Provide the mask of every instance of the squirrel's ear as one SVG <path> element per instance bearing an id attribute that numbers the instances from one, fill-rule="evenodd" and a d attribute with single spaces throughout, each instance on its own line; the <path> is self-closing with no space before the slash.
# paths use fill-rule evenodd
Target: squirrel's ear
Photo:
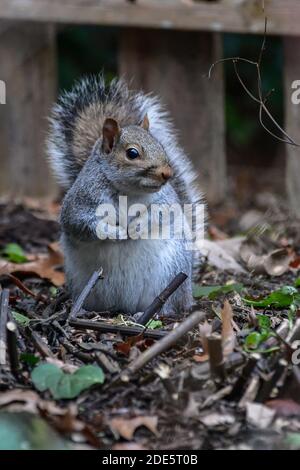
<path id="1" fill-rule="evenodd" d="M 141 123 L 140 124 L 141 127 L 147 131 L 149 130 L 149 120 L 147 114 L 146 114 L 143 119 Z"/>
<path id="2" fill-rule="evenodd" d="M 111 152 L 116 141 L 119 136 L 120 132 L 120 129 L 118 124 L 116 120 L 110 118 L 106 118 L 104 123 L 102 132 L 103 134 L 102 149 L 105 153 L 109 153 Z"/>

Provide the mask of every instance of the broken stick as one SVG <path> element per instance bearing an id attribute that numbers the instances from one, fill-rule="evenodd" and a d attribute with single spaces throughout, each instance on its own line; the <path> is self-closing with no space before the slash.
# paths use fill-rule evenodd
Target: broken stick
<path id="1" fill-rule="evenodd" d="M 150 361 L 155 357 L 161 354 L 167 350 L 175 343 L 191 330 L 198 325 L 200 321 L 204 320 L 206 316 L 206 312 L 197 311 L 188 316 L 186 320 L 173 330 L 169 333 L 162 339 L 146 350 L 135 360 L 131 362 L 125 371 L 121 375 L 121 380 L 126 382 L 129 381 L 131 376 L 146 365 Z"/>
<path id="2" fill-rule="evenodd" d="M 0 365 L 5 365 L 6 363 L 6 355 L 7 339 L 7 335 L 6 326 L 8 318 L 9 298 L 9 291 L 8 289 L 4 289 L 0 291 Z"/>
<path id="3" fill-rule="evenodd" d="M 75 319 L 77 315 L 81 309 L 86 299 L 98 281 L 101 277 L 103 273 L 103 269 L 102 266 L 99 270 L 94 272 L 79 296 L 75 302 L 72 309 L 71 308 L 70 318 L 71 320 Z"/>
<path id="4" fill-rule="evenodd" d="M 175 277 L 171 282 L 153 301 L 150 306 L 148 306 L 138 321 L 140 325 L 146 325 L 151 318 L 158 312 L 159 312 L 168 299 L 180 286 L 188 277 L 185 273 L 181 272 L 175 276 Z"/>
<path id="5" fill-rule="evenodd" d="M 19 360 L 17 346 L 17 327 L 14 321 L 8 321 L 6 325 L 7 335 L 7 347 L 10 366 L 11 371 L 14 376 L 18 378 L 19 368 Z"/>
<path id="6" fill-rule="evenodd" d="M 104 322 L 97 322 L 86 320 L 70 320 L 69 325 L 77 329 L 86 329 L 99 331 L 105 333 L 117 333 L 121 334 L 125 336 L 136 336 L 142 334 L 146 338 L 156 339 L 160 339 L 166 336 L 167 332 L 163 331 L 155 330 L 149 330 L 142 327 L 137 326 L 133 326 L 117 325 Z"/>

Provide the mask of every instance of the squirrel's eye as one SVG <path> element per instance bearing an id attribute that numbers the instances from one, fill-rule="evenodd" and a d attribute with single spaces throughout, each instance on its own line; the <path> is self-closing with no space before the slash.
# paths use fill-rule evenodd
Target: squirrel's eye
<path id="1" fill-rule="evenodd" d="M 126 150 L 126 154 L 127 158 L 131 159 L 135 159 L 139 157 L 140 156 L 139 152 L 136 148 L 132 147 Z"/>

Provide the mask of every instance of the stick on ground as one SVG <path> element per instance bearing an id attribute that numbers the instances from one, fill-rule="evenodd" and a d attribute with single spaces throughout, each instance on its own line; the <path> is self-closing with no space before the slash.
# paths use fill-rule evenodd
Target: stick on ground
<path id="1" fill-rule="evenodd" d="M 129 381 L 131 376 L 144 366 L 155 357 L 159 355 L 169 349 L 175 343 L 179 340 L 187 333 L 199 324 L 207 316 L 206 312 L 196 311 L 190 315 L 187 319 L 163 338 L 148 349 L 143 352 L 137 359 L 133 361 L 121 375 L 121 381 Z"/>
<path id="2" fill-rule="evenodd" d="M 6 357 L 7 339 L 7 335 L 6 326 L 8 319 L 9 296 L 9 290 L 7 289 L 3 289 L 0 293 L 0 365 L 5 365 L 6 363 Z"/>
<path id="3" fill-rule="evenodd" d="M 74 320 L 81 309 L 86 299 L 98 281 L 101 277 L 103 273 L 103 269 L 102 266 L 99 270 L 94 272 L 90 278 L 86 285 L 77 299 L 74 304 L 70 314 L 70 319 Z"/>
<path id="4" fill-rule="evenodd" d="M 7 335 L 7 347 L 10 366 L 12 374 L 16 377 L 18 377 L 19 367 L 19 360 L 17 346 L 17 327 L 15 323 L 16 322 L 10 321 L 6 323 Z"/>
<path id="5" fill-rule="evenodd" d="M 147 330 L 142 327 L 134 326 L 116 325 L 104 322 L 97 322 L 86 320 L 70 320 L 69 325 L 77 329 L 82 329 L 86 330 L 88 329 L 93 330 L 110 333 L 117 333 L 121 334 L 125 336 L 136 336 L 143 333 L 144 338 L 160 339 L 166 336 L 168 332 L 156 330 Z"/>
<path id="6" fill-rule="evenodd" d="M 168 299 L 180 286 L 188 277 L 185 273 L 181 272 L 175 276 L 175 277 L 171 282 L 154 300 L 147 308 L 143 314 L 138 321 L 142 325 L 146 325 L 151 318 L 161 309 Z"/>

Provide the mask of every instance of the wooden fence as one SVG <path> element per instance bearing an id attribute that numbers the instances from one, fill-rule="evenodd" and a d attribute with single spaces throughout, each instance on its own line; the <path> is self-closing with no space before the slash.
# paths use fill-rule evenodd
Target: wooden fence
<path id="1" fill-rule="evenodd" d="M 224 111 L 224 86 L 222 66 L 216 69 L 211 81 L 204 77 L 212 63 L 222 57 L 222 32 L 264 33 L 264 16 L 262 12 L 262 0 L 212 0 L 208 1 L 174 0 L 0 0 L 0 79 L 6 82 L 7 104 L 0 106 L 1 169 L 0 176 L 0 192 L 22 195 L 43 196 L 53 195 L 56 189 L 50 177 L 44 156 L 44 141 L 47 124 L 45 117 L 56 94 L 56 61 L 55 38 L 57 24 L 83 24 L 112 25 L 121 27 L 119 50 L 119 72 L 132 79 L 134 86 L 159 93 L 168 106 L 179 129 L 182 143 L 191 156 L 199 172 L 199 180 L 211 202 L 221 202 L 227 194 Z M 264 0 L 265 12 L 268 17 L 268 34 L 283 35 L 285 60 L 284 68 L 285 92 L 285 129 L 296 141 L 300 141 L 300 107 L 291 103 L 292 81 L 300 79 L 300 0 Z M 286 187 L 291 207 L 300 214 L 300 149 L 288 146 L 286 150 Z"/>

